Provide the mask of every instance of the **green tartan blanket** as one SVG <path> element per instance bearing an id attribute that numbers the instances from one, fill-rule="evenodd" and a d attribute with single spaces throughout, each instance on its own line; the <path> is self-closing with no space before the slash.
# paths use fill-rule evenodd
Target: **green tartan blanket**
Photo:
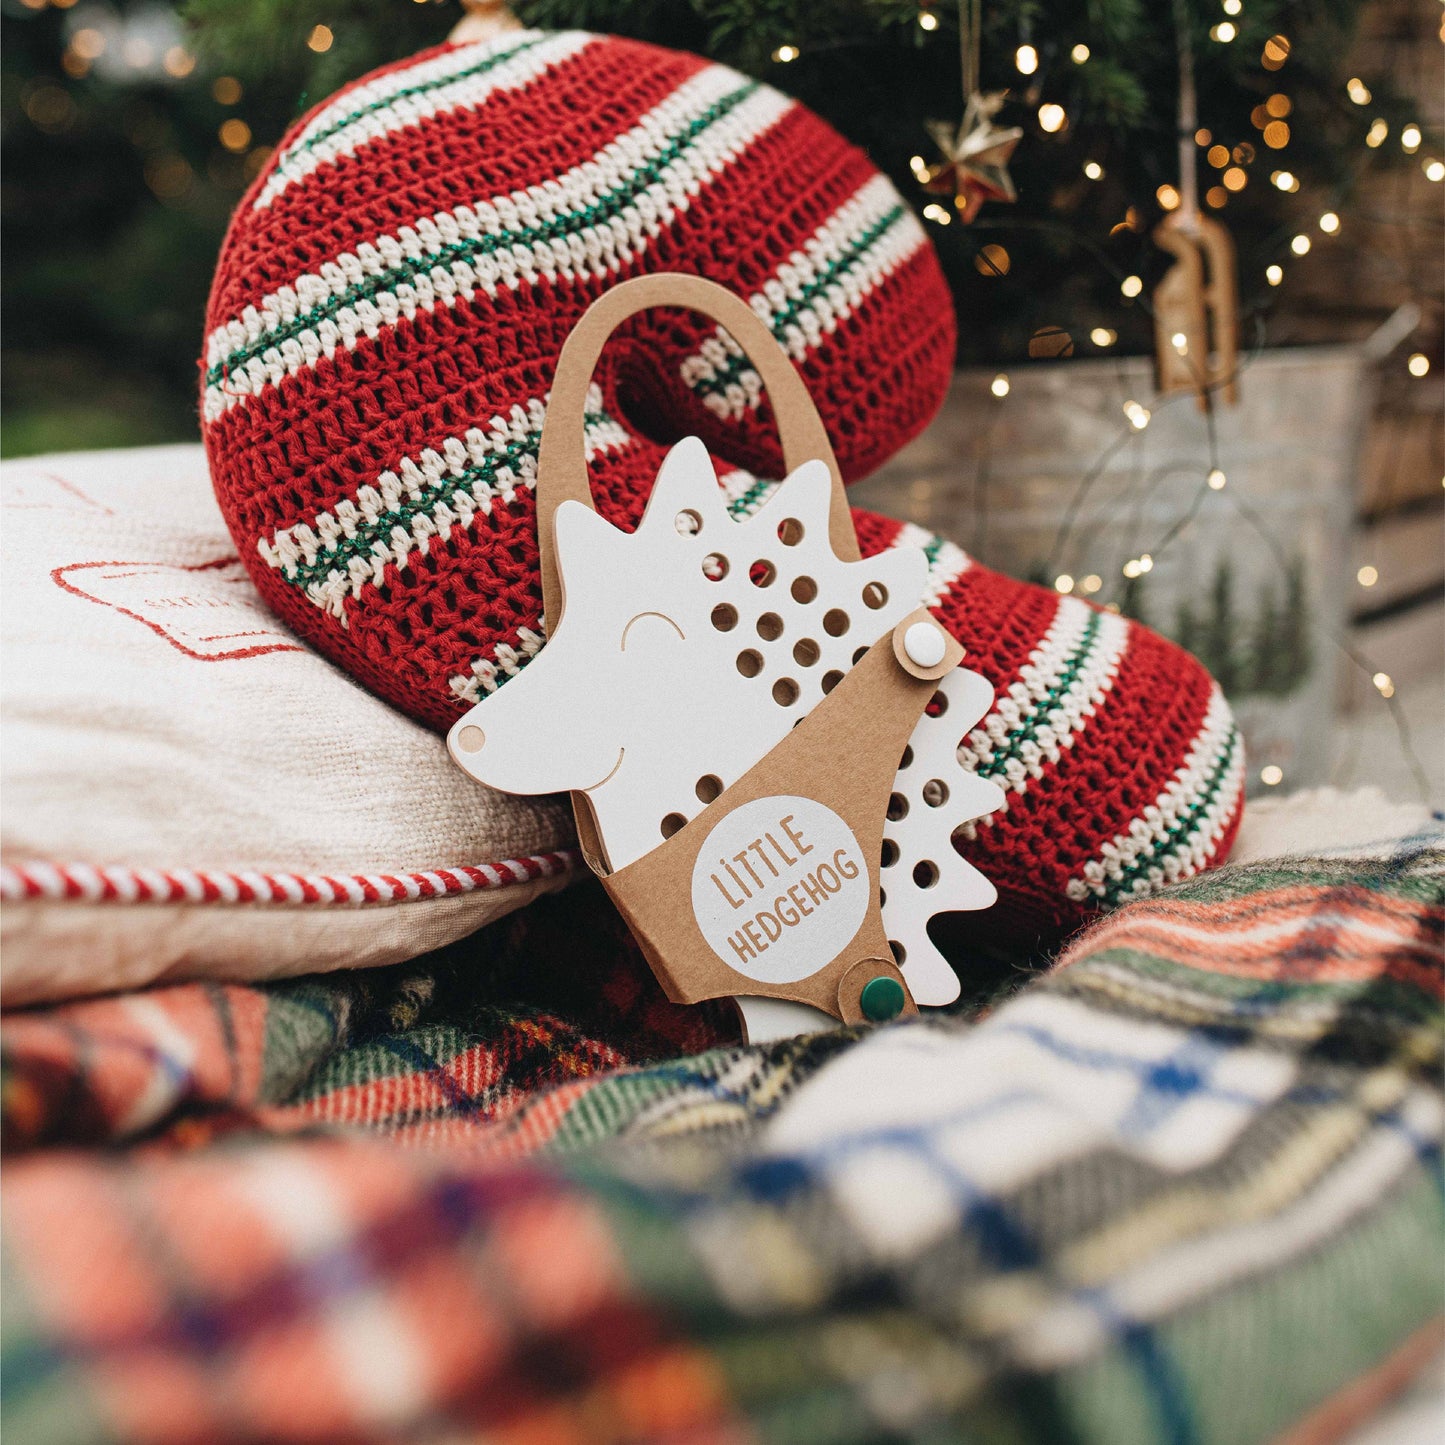
<path id="1" fill-rule="evenodd" d="M 1439 1351 L 1445 1270 L 1441 1007 L 1445 853 L 1433 834 L 1359 855 L 1233 866 L 1118 910 L 1037 974 L 970 964 L 972 1003 L 953 1016 L 746 1048 L 729 1041 L 727 1012 L 668 1005 L 593 888 L 580 886 L 435 957 L 398 969 L 259 987 L 177 986 L 4 1017 L 4 1300 L 0 1361 L 6 1441 L 481 1440 L 527 1445 L 638 1441 L 975 1441 L 995 1445 L 1218 1445 L 1335 1440 Z"/>

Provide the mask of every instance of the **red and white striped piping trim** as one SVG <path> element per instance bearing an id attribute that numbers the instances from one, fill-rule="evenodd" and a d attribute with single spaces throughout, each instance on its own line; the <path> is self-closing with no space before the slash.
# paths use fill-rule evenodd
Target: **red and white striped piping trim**
<path id="1" fill-rule="evenodd" d="M 135 903 L 184 903 L 314 905 L 349 905 L 388 904 L 499 889 L 571 872 L 581 860 L 577 851 L 566 850 L 483 864 L 398 874 L 317 875 L 292 873 L 231 872 L 185 869 L 169 870 L 36 862 L 0 866 L 0 900 L 11 902 L 30 900 Z"/>

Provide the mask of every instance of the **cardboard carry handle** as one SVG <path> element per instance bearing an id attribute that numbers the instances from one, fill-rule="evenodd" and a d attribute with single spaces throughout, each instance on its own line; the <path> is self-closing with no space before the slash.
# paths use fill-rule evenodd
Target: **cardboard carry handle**
<path id="1" fill-rule="evenodd" d="M 704 314 L 726 328 L 761 376 L 778 425 L 787 471 L 817 458 L 827 464 L 833 483 L 829 522 L 830 539 L 837 555 L 844 560 L 858 560 L 858 546 L 836 459 L 825 428 L 803 380 L 765 323 L 734 292 L 704 278 L 680 273 L 659 273 L 631 279 L 610 289 L 589 307 L 571 332 L 559 356 L 540 443 L 536 497 L 538 532 L 545 611 L 554 626 L 561 618 L 563 601 L 555 554 L 553 520 L 557 507 L 569 498 L 593 507 L 585 450 L 585 399 L 595 366 L 608 339 L 619 325 L 642 311 L 658 307 L 682 308 Z"/>

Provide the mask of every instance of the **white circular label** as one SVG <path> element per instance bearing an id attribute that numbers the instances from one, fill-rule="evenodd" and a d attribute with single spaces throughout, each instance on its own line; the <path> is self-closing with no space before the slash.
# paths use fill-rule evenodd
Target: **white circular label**
<path id="1" fill-rule="evenodd" d="M 739 806 L 715 824 L 697 855 L 692 878 L 692 901 L 697 924 L 711 947 L 732 969 L 756 981 L 777 984 L 805 979 L 829 964 L 853 939 L 866 917 L 871 891 L 868 870 L 857 838 L 842 818 L 823 804 L 799 796 L 772 796 Z"/>

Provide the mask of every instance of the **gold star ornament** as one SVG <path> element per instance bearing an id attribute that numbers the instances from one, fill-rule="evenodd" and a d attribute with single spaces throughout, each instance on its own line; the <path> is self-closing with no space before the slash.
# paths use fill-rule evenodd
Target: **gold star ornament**
<path id="1" fill-rule="evenodd" d="M 1005 100 L 1007 91 L 989 93 L 973 92 L 967 99 L 963 120 L 957 129 L 941 122 L 930 123 L 927 129 L 944 156 L 944 161 L 929 168 L 922 178 L 926 189 L 936 193 L 951 194 L 963 224 L 972 223 L 985 201 L 1013 202 L 1018 197 L 1007 166 L 1024 132 L 1018 127 L 998 127 L 993 120 Z"/>

